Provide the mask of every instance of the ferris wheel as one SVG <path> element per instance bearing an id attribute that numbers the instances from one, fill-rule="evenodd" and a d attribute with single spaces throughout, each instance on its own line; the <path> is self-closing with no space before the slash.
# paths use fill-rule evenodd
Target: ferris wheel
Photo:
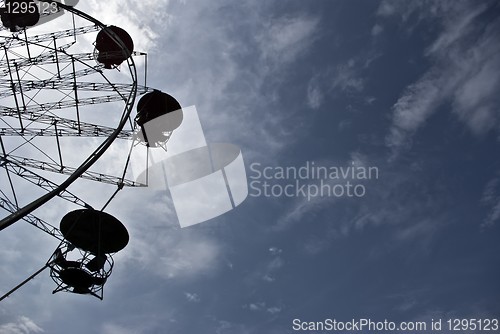
<path id="1" fill-rule="evenodd" d="M 0 14 L 3 26 L 0 33 L 0 207 L 2 212 L 0 230 L 22 220 L 60 240 L 59 245 L 42 268 L 2 297 L 0 301 L 48 267 L 56 286 L 53 292 L 65 291 L 103 298 L 103 287 L 111 273 L 114 264 L 112 255 L 125 247 L 130 239 L 127 230 L 120 221 L 104 210 L 119 191 L 127 187 L 139 187 L 145 185 L 126 178 L 131 152 L 135 145 L 165 147 L 174 127 L 153 136 L 145 132 L 145 124 L 161 115 L 181 109 L 180 105 L 169 95 L 139 84 L 134 57 L 146 57 L 145 53 L 134 51 L 134 41 L 124 29 L 113 25 L 106 25 L 80 10 L 59 1 L 7 0 L 0 2 Z M 68 187 L 82 179 L 114 186 L 116 190 L 102 203 L 92 204 Z M 121 140 L 129 141 L 130 151 L 122 156 L 119 170 L 113 174 L 91 169 L 114 142 Z M 36 210 L 57 198 L 69 202 L 75 207 L 63 217 L 58 227 L 40 218 Z M 36 25 L 42 18 L 66 11 L 66 19 L 58 18 L 57 30 L 37 34 Z M 137 107 L 137 115 L 133 115 L 136 98 L 142 95 Z"/>

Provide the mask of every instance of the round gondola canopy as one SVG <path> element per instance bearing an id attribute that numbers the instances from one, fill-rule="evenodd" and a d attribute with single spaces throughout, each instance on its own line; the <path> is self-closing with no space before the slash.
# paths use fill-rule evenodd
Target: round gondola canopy
<path id="1" fill-rule="evenodd" d="M 76 247 L 95 254 L 102 254 L 118 252 L 124 248 L 128 244 L 129 236 L 126 228 L 120 221 L 111 215 L 104 212 L 90 209 L 79 209 L 66 214 L 61 221 L 60 225 L 60 229 L 65 238 Z"/>
<path id="2" fill-rule="evenodd" d="M 39 10 L 37 4 L 32 0 L 6 0 L 5 3 L 5 7 L 0 9 L 0 13 L 2 24 L 12 32 L 16 32 L 26 28 L 30 26 L 34 26 L 39 22 L 40 16 Z"/>
<path id="3" fill-rule="evenodd" d="M 136 121 L 138 125 L 142 126 L 146 123 L 163 115 L 170 114 L 167 120 L 166 124 L 161 124 L 163 131 L 171 131 L 179 127 L 183 119 L 182 109 L 180 104 L 175 98 L 168 94 L 157 90 L 155 90 L 142 96 L 137 105 L 137 112 Z"/>
<path id="4" fill-rule="evenodd" d="M 108 26 L 99 32 L 96 39 L 95 47 L 98 51 L 97 61 L 105 65 L 105 67 L 109 68 L 113 65 L 118 65 L 131 56 L 134 48 L 134 44 L 130 35 L 122 28 L 115 26 Z"/>

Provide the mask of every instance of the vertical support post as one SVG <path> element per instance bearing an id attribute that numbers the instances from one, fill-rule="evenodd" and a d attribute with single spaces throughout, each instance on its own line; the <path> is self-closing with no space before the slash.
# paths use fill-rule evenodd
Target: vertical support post
<path id="1" fill-rule="evenodd" d="M 26 111 L 26 103 L 24 97 L 22 85 L 21 78 L 19 74 L 19 70 L 18 66 L 16 62 L 14 62 L 14 67 L 16 72 L 17 80 L 19 87 L 19 91 L 21 98 L 23 113 Z M 18 116 L 20 120 L 22 126 L 21 113 L 19 106 L 16 101 L 16 104 L 18 112 Z M 24 132 L 24 128 L 22 127 L 21 128 L 22 133 Z"/>
<path id="2" fill-rule="evenodd" d="M 24 33 L 26 45 L 28 57 L 31 63 L 31 57 L 29 45 L 27 35 L 26 29 L 27 30 L 25 27 L 24 32 Z"/>
<path id="3" fill-rule="evenodd" d="M 15 84 L 13 79 L 12 72 L 8 55 L 8 51 L 6 46 L 4 46 L 5 58 L 7 64 L 10 80 L 11 87 L 13 94 L 16 107 L 18 113 L 19 123 L 20 121 L 21 134 L 24 130 L 24 128 L 19 108 L 19 102 L 17 97 Z"/>
<path id="4" fill-rule="evenodd" d="M 58 56 L 56 39 L 57 38 L 53 37 L 54 46 L 56 61 L 57 70 L 58 74 L 58 78 L 61 79 L 60 68 Z"/>
<path id="5" fill-rule="evenodd" d="M 6 165 L 9 162 L 7 161 L 3 161 L 2 164 L 5 169 L 9 182 L 12 194 L 15 202 L 16 208 L 20 206 L 19 205 L 17 197 L 9 170 Z M 3 142 L 2 136 L 0 136 L 0 144 L 2 151 L 4 157 L 7 157 L 7 153 Z"/>
<path id="6" fill-rule="evenodd" d="M 75 96 L 75 104 L 77 120 L 78 124 L 77 125 L 78 129 L 78 133 L 81 135 L 80 117 L 79 110 L 79 106 L 78 91 L 75 65 L 75 60 L 73 56 L 71 58 L 72 63 L 73 77 L 73 88 Z"/>
<path id="7" fill-rule="evenodd" d="M 57 121 L 56 121 L 52 124 L 54 124 L 56 141 L 57 145 L 59 158 L 60 162 L 60 171 L 62 171 L 64 167 L 63 161 L 61 148 L 60 144 L 59 135 L 57 127 Z"/>

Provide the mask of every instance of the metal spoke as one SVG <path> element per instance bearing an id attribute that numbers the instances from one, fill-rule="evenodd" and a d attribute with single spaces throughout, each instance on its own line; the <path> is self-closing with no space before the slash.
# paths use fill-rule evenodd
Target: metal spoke
<path id="1" fill-rule="evenodd" d="M 9 172 L 22 178 L 49 192 L 57 190 L 60 187 L 56 183 L 45 178 L 22 166 L 17 164 L 6 157 L 1 157 L 0 161 L 5 167 Z M 91 206 L 77 196 L 67 190 L 63 189 L 55 195 L 70 202 L 86 208 L 92 208 Z"/>
<path id="2" fill-rule="evenodd" d="M 64 237 L 58 228 L 52 225 L 32 214 L 29 214 L 22 218 L 26 222 L 34 226 L 48 234 L 62 241 Z M 0 189 L 0 207 L 9 212 L 12 213 L 16 212 L 19 208 L 16 204 L 11 202 L 5 194 Z"/>
<path id="3" fill-rule="evenodd" d="M 10 155 L 8 157 L 9 161 L 21 166 L 62 174 L 70 175 L 75 172 L 76 168 L 67 166 L 62 166 L 56 163 L 47 162 L 29 158 Z M 131 180 L 123 179 L 121 177 L 100 173 L 89 171 L 87 171 L 79 177 L 86 179 L 103 183 L 111 184 L 119 186 L 132 187 L 142 187 L 146 185 Z"/>

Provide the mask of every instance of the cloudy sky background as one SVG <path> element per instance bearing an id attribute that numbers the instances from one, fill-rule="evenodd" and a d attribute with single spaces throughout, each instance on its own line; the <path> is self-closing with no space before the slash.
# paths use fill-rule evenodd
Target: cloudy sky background
<path id="1" fill-rule="evenodd" d="M 500 134 L 500 4 L 495 1 L 224 1 L 89 1 L 79 3 L 77 7 L 103 21 L 129 30 L 138 51 L 148 51 L 148 85 L 174 95 L 183 106 L 196 105 L 208 142 L 230 142 L 241 147 L 249 177 L 251 163 L 273 166 L 302 166 L 309 160 L 325 166 L 378 166 L 380 179 L 366 182 L 367 194 L 362 198 L 279 198 L 249 197 L 240 207 L 216 219 L 181 230 L 168 192 L 142 189 L 124 190 L 107 210 L 125 223 L 131 236 L 130 245 L 115 256 L 115 271 L 104 288 L 104 300 L 64 293 L 50 294 L 54 287 L 47 271 L 0 304 L 0 333 L 241 333 L 292 333 L 293 318 L 314 321 L 329 317 L 341 320 L 364 317 L 402 321 L 459 318 L 489 318 L 500 315 L 500 251 L 500 161 L 498 157 Z M 0 285 L 5 292 L 44 264 L 58 241 L 21 222 L 3 231 L 0 237 Z M 100 202 L 100 190 L 83 183 L 74 189 L 93 202 Z M 41 209 L 40 214 L 58 223 L 66 207 Z"/>

